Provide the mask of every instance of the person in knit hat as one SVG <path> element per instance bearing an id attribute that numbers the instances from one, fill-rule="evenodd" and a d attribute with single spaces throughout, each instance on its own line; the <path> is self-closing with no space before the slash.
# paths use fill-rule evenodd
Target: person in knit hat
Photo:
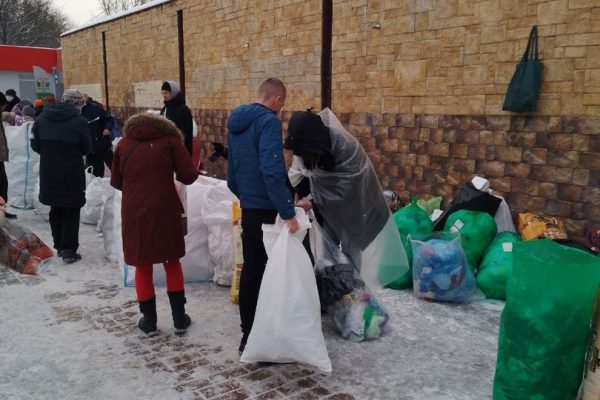
<path id="1" fill-rule="evenodd" d="M 191 111 L 185 103 L 184 97 L 179 86 L 173 81 L 166 81 L 162 84 L 161 91 L 164 103 L 164 106 L 161 111 L 160 114 L 175 123 L 175 125 L 184 133 L 184 144 L 190 155 L 192 155 L 193 139 L 193 119 Z"/>
<path id="2" fill-rule="evenodd" d="M 67 89 L 63 95 L 62 102 L 70 104 L 81 112 L 81 111 L 85 104 L 85 100 L 82 93 L 75 89 Z"/>
<path id="3" fill-rule="evenodd" d="M 21 115 L 15 117 L 15 124 L 16 126 L 20 126 L 26 123 L 27 122 L 31 122 L 35 121 L 35 109 L 30 105 L 25 105 L 21 111 Z"/>
<path id="4" fill-rule="evenodd" d="M 85 176 L 83 158 L 92 152 L 92 142 L 86 119 L 80 115 L 84 104 L 84 97 L 78 90 L 69 89 L 64 93 L 62 102 L 47 104 L 44 111 L 33 124 L 32 131 L 31 148 L 40 155 L 40 188 L 39 199 L 41 203 L 51 207 L 49 216 L 54 246 L 59 256 L 68 264 L 78 261 L 82 258 L 77 252 L 79 245 L 79 233 L 80 209 L 85 203 Z"/>

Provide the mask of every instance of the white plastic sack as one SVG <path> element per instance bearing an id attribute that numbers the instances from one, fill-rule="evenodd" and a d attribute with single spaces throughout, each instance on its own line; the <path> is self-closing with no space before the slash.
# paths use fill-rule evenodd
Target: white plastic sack
<path id="1" fill-rule="evenodd" d="M 32 150 L 30 146 L 30 136 L 33 122 L 28 122 L 20 126 L 15 126 L 5 125 L 5 131 L 9 153 L 9 162 L 5 163 L 6 173 L 9 181 L 7 202 L 10 201 L 13 207 L 21 209 L 30 209 L 34 208 L 34 196 L 35 186 L 39 178 L 39 164 L 40 160 L 39 155 Z"/>
<path id="2" fill-rule="evenodd" d="M 232 282 L 234 255 L 233 223 L 232 218 L 232 203 L 238 201 L 237 197 L 228 189 L 226 181 L 203 176 L 200 176 L 194 184 L 187 186 L 188 206 L 188 235 L 186 239 L 186 251 L 189 252 L 188 241 L 192 244 L 204 243 L 203 235 L 207 235 L 208 257 L 213 273 L 213 281 L 219 285 L 230 286 Z M 200 262 L 190 257 L 189 262 Z"/>
<path id="3" fill-rule="evenodd" d="M 123 250 L 121 211 L 122 195 L 121 191 L 113 190 L 112 201 L 107 200 L 102 220 L 100 224 L 104 237 L 106 257 L 117 262 L 121 271 L 123 287 L 135 287 L 135 267 L 125 264 Z M 214 274 L 208 260 L 208 234 L 201 226 L 194 230 L 194 236 L 187 235 L 185 239 L 187 255 L 181 259 L 185 283 L 193 283 L 210 281 Z M 155 264 L 153 279 L 155 285 L 166 286 L 166 275 L 162 264 Z M 188 199 L 192 198 L 188 191 Z"/>
<path id="4" fill-rule="evenodd" d="M 110 192 L 114 190 L 110 185 L 110 178 L 104 178 L 94 177 L 86 189 L 86 204 L 81 208 L 80 219 L 81 223 L 99 226 L 105 202 L 106 202 L 110 194 Z"/>
<path id="5" fill-rule="evenodd" d="M 296 209 L 300 230 L 294 234 L 290 234 L 285 222 L 279 217 L 274 225 L 263 225 L 264 245 L 269 257 L 260 290 L 254 322 L 244 351 L 240 360 L 244 362 L 275 362 L 279 363 L 298 362 L 312 365 L 325 372 L 331 372 L 332 368 L 325 344 L 321 324 L 321 313 L 318 292 L 315 277 L 309 256 L 301 243 L 311 225 L 308 218 L 302 209 Z"/>

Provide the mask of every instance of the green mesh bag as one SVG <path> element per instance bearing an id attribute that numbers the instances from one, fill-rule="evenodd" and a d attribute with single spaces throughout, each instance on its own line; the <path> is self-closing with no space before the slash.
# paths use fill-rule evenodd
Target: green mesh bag
<path id="1" fill-rule="evenodd" d="M 595 297 L 600 283 L 600 259 L 581 250 L 564 246 L 547 239 L 515 243 L 513 252 L 514 260 L 513 271 L 508 283 L 506 304 L 501 318 L 497 361 L 493 393 L 493 400 L 568 400 L 575 399 L 581 382 Z"/>
<path id="2" fill-rule="evenodd" d="M 398 290 L 411 288 L 413 283 L 412 268 L 412 261 L 413 257 L 411 241 L 408 238 L 409 235 L 414 239 L 422 240 L 427 238 L 433 233 L 433 224 L 426 212 L 417 205 L 417 198 L 413 197 L 412 202 L 405 207 L 400 209 L 393 214 L 394 219 L 401 236 L 402 243 L 406 252 L 409 263 L 409 270 L 401 277 L 385 287 Z"/>
<path id="3" fill-rule="evenodd" d="M 461 236 L 461 243 L 470 268 L 475 272 L 479 265 L 487 248 L 496 236 L 497 230 L 496 224 L 494 219 L 489 213 L 464 210 L 459 210 L 450 215 L 447 220 L 445 226 L 445 231 L 450 232 L 459 232 Z"/>
<path id="4" fill-rule="evenodd" d="M 493 299 L 506 300 L 506 288 L 513 266 L 513 248 L 515 244 L 521 241 L 521 236 L 513 232 L 503 232 L 498 234 L 494 240 L 489 246 L 482 261 L 477 274 L 477 284 L 487 299 Z"/>

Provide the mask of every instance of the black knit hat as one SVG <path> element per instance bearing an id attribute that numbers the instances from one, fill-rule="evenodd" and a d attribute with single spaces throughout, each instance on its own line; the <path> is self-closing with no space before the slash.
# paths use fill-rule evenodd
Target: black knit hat
<path id="1" fill-rule="evenodd" d="M 16 95 L 16 91 L 13 89 L 8 89 L 6 92 L 6 96 L 11 96 L 15 97 Z"/>

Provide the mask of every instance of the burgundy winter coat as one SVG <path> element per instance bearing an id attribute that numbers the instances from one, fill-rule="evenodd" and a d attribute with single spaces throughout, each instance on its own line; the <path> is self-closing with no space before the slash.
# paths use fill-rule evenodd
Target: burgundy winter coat
<path id="1" fill-rule="evenodd" d="M 197 178 L 198 172 L 194 167 L 190 156 L 183 143 L 183 136 L 172 122 L 163 117 L 147 114 L 138 114 L 128 119 L 123 129 L 123 138 L 119 143 L 115 151 L 111 171 L 111 185 L 123 193 L 121 210 L 124 259 L 127 264 L 135 266 L 159 263 L 178 260 L 185 255 L 184 233 L 182 223 L 183 206 L 177 194 L 174 182 L 174 173 L 177 180 L 185 184 L 192 184 Z"/>

